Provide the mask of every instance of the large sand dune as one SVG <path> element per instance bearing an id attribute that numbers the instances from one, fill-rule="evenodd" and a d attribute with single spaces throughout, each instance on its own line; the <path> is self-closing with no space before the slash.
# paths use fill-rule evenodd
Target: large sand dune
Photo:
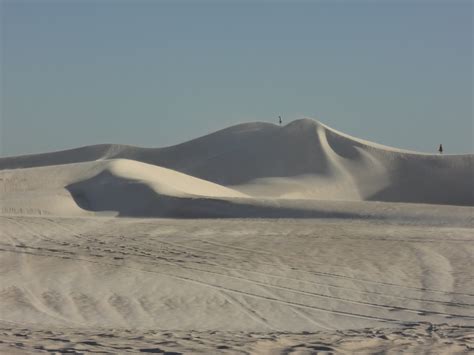
<path id="1" fill-rule="evenodd" d="M 262 354 L 315 353 L 320 351 L 381 353 L 385 351 L 417 353 L 460 353 L 474 350 L 474 244 L 473 155 L 430 155 L 398 150 L 353 138 L 311 120 L 298 120 L 283 127 L 261 123 L 242 124 L 173 147 L 150 149 L 112 145 L 93 146 L 58 152 L 0 159 L 0 353 L 58 352 L 153 353 L 253 353 Z"/>
<path id="2" fill-rule="evenodd" d="M 367 200 L 462 205 L 474 205 L 474 155 L 437 155 L 423 154 L 395 149 L 347 136 L 309 118 L 295 121 L 283 127 L 265 123 L 249 123 L 236 126 L 175 146 L 164 148 L 141 148 L 117 145 L 99 145 L 58 152 L 15 157 L 0 158 L 0 170 L 47 166 L 110 159 L 128 159 L 168 168 L 233 189 L 254 197 L 284 198 L 290 199 L 349 200 Z"/>

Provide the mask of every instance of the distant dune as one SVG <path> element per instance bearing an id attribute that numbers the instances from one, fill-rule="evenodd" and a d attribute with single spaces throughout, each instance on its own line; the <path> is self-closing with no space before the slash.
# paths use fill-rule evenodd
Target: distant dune
<path id="1" fill-rule="evenodd" d="M 474 206 L 474 155 L 439 155 L 423 154 L 391 148 L 348 136 L 311 119 L 295 120 L 283 127 L 267 123 L 247 123 L 231 127 L 179 145 L 163 148 L 142 148 L 120 145 L 98 145 L 50 153 L 0 158 L 0 196 L 3 213 L 30 213 L 68 214 L 105 212 L 133 216 L 314 216 L 310 201 L 377 201 Z"/>

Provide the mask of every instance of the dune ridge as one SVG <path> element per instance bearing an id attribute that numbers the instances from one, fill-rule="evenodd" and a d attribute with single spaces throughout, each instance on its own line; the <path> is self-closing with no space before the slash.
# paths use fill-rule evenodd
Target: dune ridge
<path id="1" fill-rule="evenodd" d="M 364 201 L 399 202 L 469 206 L 474 206 L 474 155 L 438 155 L 422 154 L 388 147 L 355 138 L 339 132 L 311 119 L 295 120 L 283 127 L 267 123 L 244 123 L 174 146 L 162 148 L 143 148 L 121 145 L 98 145 L 50 153 L 0 158 L 0 187 L 3 211 L 24 211 L 21 202 L 35 197 L 35 201 L 57 199 L 63 200 L 66 208 L 59 208 L 49 213 L 70 212 L 77 208 L 95 212 L 107 209 L 123 215 L 135 215 L 140 204 L 140 216 L 169 215 L 163 211 L 166 195 L 173 211 L 178 210 L 187 215 L 194 215 L 190 210 L 197 209 L 196 217 L 202 214 L 214 216 L 245 216 L 242 210 L 245 203 L 255 210 L 261 200 Z M 29 186 L 26 192 L 13 187 L 11 181 L 17 179 L 28 181 Z M 128 203 L 135 206 L 128 209 L 121 203 L 137 193 L 142 196 L 140 200 L 133 197 Z M 285 204 L 295 206 L 296 202 L 280 202 L 269 203 L 275 205 Z M 254 198 L 237 204 L 234 200 L 248 197 Z M 76 176 L 66 179 L 59 184 L 59 176 Z M 293 216 L 296 208 L 285 209 Z M 175 185 L 178 180 L 183 182 L 177 190 Z M 103 186 L 109 187 L 107 197 Z M 206 200 L 196 201 L 198 197 Z"/>

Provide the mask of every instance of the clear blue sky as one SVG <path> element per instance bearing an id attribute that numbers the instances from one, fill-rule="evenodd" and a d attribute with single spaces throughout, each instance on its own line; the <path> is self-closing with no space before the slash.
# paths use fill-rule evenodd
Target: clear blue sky
<path id="1" fill-rule="evenodd" d="M 433 153 L 441 142 L 447 153 L 473 153 L 473 36 L 472 32 L 473 6 L 471 1 L 278 1 L 71 1 L 1 1 L 1 70 L 1 156 L 42 152 L 98 143 L 117 143 L 157 147 L 178 143 L 240 122 L 257 121 L 275 122 L 280 113 L 286 122 L 306 116 L 316 118 L 332 127 L 354 136 L 397 147 Z"/>

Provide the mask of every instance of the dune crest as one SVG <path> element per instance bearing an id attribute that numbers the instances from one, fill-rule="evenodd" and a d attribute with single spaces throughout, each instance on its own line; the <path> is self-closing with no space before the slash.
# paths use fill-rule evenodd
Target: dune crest
<path id="1" fill-rule="evenodd" d="M 13 192 L 8 176 L 13 174 L 29 181 L 39 180 L 41 184 L 33 184 L 37 195 L 41 195 L 40 190 L 51 190 L 49 186 L 57 180 L 57 176 L 72 174 L 78 178 L 62 185 L 61 199 L 69 191 L 74 197 L 88 195 L 88 202 L 79 198 L 75 201 L 83 209 L 90 205 L 92 191 L 103 192 L 97 185 L 117 188 L 113 194 L 115 202 L 117 194 L 127 194 L 123 187 L 131 188 L 130 179 L 143 188 L 141 193 L 152 196 L 157 190 L 162 195 L 178 198 L 197 196 L 222 200 L 249 197 L 256 199 L 322 200 L 402 202 L 474 206 L 474 155 L 447 155 L 423 154 L 387 147 L 352 137 L 311 119 L 300 119 L 292 122 L 282 127 L 267 123 L 244 123 L 174 146 L 162 148 L 143 148 L 121 145 L 97 145 L 50 153 L 0 158 L 0 174 L 5 177 L 0 182 L 0 190 L 11 199 Z M 98 166 L 86 162 L 108 162 L 107 169 L 94 179 L 90 172 L 95 171 L 99 175 Z"/>

